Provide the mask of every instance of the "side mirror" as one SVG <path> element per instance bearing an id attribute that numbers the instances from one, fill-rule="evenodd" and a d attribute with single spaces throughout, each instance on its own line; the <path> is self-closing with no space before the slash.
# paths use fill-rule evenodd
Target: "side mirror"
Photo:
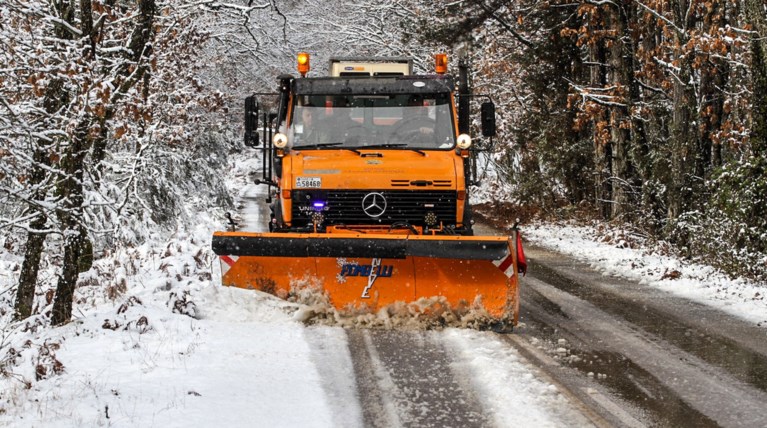
<path id="1" fill-rule="evenodd" d="M 259 108 L 257 100 L 255 96 L 250 96 L 245 98 L 245 104 L 244 123 L 245 127 L 244 142 L 245 146 L 253 147 L 259 145 L 259 136 L 257 131 L 258 125 L 258 116 Z"/>
<path id="2" fill-rule="evenodd" d="M 485 137 L 494 137 L 496 133 L 495 106 L 493 102 L 485 102 L 481 104 L 481 119 L 482 135 Z"/>

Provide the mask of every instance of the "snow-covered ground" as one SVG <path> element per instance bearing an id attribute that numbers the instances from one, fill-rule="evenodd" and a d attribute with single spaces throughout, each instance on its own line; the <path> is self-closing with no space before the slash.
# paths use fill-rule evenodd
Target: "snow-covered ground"
<path id="1" fill-rule="evenodd" d="M 525 239 L 543 247 L 567 254 L 587 263 L 605 275 L 622 277 L 655 287 L 700 303 L 715 307 L 767 329 L 767 285 L 743 279 L 733 279 L 709 266 L 684 261 L 641 246 L 642 240 L 624 231 L 599 229 L 592 227 L 555 224 L 539 224 L 523 228 Z"/>
<path id="2" fill-rule="evenodd" d="M 220 287 L 218 262 L 210 249 L 211 232 L 224 226 L 200 212 L 197 225 L 177 231 L 170 239 L 118 250 L 95 264 L 81 279 L 72 323 L 59 328 L 43 327 L 36 317 L 21 323 L 10 320 L 10 289 L 16 284 L 20 259 L 0 250 L 0 301 L 7 310 L 0 318 L 0 426 L 58 427 L 87 426 L 291 426 L 314 427 L 362 426 L 362 416 L 345 331 L 340 327 L 303 325 L 301 306 L 257 292 Z M 757 323 L 767 324 L 764 288 L 742 281 L 732 281 L 706 267 L 686 265 L 674 259 L 627 247 L 619 239 L 597 243 L 594 229 L 567 226 L 541 225 L 524 229 L 527 240 L 585 259 L 606 274 L 627 276 L 719 307 Z M 489 417 L 501 426 L 572 426 L 582 420 L 556 388 L 539 379 L 535 370 L 513 349 L 493 335 L 472 330 L 448 329 L 440 333 L 455 356 L 457 371 L 470 378 Z M 252 160 L 235 162 L 229 186 L 241 204 L 261 194 L 248 183 L 247 173 L 258 164 Z M 248 228 L 258 221 L 258 210 L 243 207 Z"/>
<path id="3" fill-rule="evenodd" d="M 5 376 L 0 377 L 0 425 L 60 427 L 83 426 L 291 426 L 314 427 L 364 426 L 345 331 L 342 327 L 306 326 L 299 321 L 300 306 L 259 292 L 220 287 L 213 279 L 219 273 L 208 250 L 211 228 L 202 226 L 189 233 L 180 233 L 164 246 L 145 245 L 99 262 L 101 266 L 117 266 L 114 282 L 125 283 L 126 291 L 114 300 L 105 297 L 99 286 L 82 288 L 74 322 L 60 328 L 29 328 L 26 323 L 12 323 L 4 316 L 2 347 Z M 443 331 L 446 345 L 454 351 L 460 372 L 475 382 L 489 417 L 503 427 L 514 421 L 529 426 L 566 426 L 579 417 L 554 386 L 538 379 L 535 371 L 510 347 L 491 334 L 468 330 L 451 329 Z"/>
<path id="4" fill-rule="evenodd" d="M 305 314 L 302 307 L 259 292 L 220 287 L 218 261 L 209 248 L 212 231 L 225 226 L 199 212 L 197 225 L 179 229 L 172 238 L 114 251 L 81 277 L 72 323 L 59 328 L 47 328 L 38 316 L 23 322 L 12 322 L 10 308 L 21 258 L 0 251 L 0 290 L 5 312 L 0 319 L 0 426 L 60 427 L 85 426 L 297 426 L 310 427 L 363 426 L 362 415 L 345 331 L 342 327 L 306 326 L 300 321 Z M 583 420 L 552 385 L 538 379 L 535 371 L 514 350 L 491 334 L 468 330 L 449 329 L 440 333 L 456 356 L 456 368 L 475 383 L 489 418 L 504 427 L 513 421 L 528 426 L 564 426 Z M 250 184 L 249 173 L 260 164 L 253 158 L 233 163 L 229 186 L 242 213 L 243 227 L 257 230 L 263 211 L 249 205 L 266 193 Z"/>

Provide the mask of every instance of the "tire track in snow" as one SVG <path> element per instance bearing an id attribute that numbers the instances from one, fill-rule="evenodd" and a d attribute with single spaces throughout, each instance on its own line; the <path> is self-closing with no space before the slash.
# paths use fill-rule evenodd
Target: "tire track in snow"
<path id="1" fill-rule="evenodd" d="M 355 370 L 365 426 L 380 427 L 398 426 L 405 427 L 484 427 L 492 425 L 474 392 L 458 379 L 453 371 L 454 360 L 439 340 L 434 339 L 432 332 L 379 330 L 348 330 L 349 342 Z"/>
<path id="2" fill-rule="evenodd" d="M 767 426 L 767 420 L 763 413 L 755 410 L 767 403 L 767 395 L 755 385 L 734 377 L 732 373 L 707 361 L 707 355 L 697 355 L 701 350 L 680 349 L 671 336 L 673 324 L 668 316 L 681 317 L 689 310 L 685 305 L 668 315 L 654 309 L 655 302 L 647 299 L 664 297 L 648 291 L 648 297 L 633 292 L 630 299 L 621 300 L 618 285 L 615 290 L 596 287 L 585 274 L 576 281 L 549 272 L 545 266 L 536 265 L 536 251 L 528 251 L 531 255 L 531 274 L 525 279 L 522 291 L 522 322 L 528 325 L 523 327 L 521 337 L 528 341 L 534 341 L 541 337 L 548 341 L 566 340 L 568 348 L 564 363 L 571 355 L 579 359 L 562 367 L 570 366 L 609 374 L 601 383 L 617 389 L 618 394 L 633 402 L 658 423 L 671 425 L 722 426 Z M 654 313 L 647 321 L 635 323 L 634 317 Z M 580 271 L 568 264 L 567 275 L 575 277 Z M 690 321 L 686 328 L 695 331 L 694 322 Z M 646 328 L 648 323 L 660 328 Z M 702 310 L 690 313 L 706 313 Z M 613 299 L 621 302 L 613 304 Z"/>

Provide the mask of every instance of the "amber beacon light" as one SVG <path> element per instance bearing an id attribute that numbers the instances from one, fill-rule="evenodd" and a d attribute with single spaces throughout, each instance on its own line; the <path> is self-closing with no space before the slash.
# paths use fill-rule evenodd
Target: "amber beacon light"
<path id="1" fill-rule="evenodd" d="M 310 55 L 305 52 L 300 52 L 297 56 L 297 68 L 302 77 L 305 77 L 310 69 Z"/>
<path id="2" fill-rule="evenodd" d="M 447 54 L 441 53 L 435 55 L 435 70 L 437 74 L 445 74 L 447 71 L 447 65 L 448 63 L 447 58 Z"/>

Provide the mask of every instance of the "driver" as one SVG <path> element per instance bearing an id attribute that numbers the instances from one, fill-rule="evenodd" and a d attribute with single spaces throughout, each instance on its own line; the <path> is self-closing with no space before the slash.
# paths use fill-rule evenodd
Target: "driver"
<path id="1" fill-rule="evenodd" d="M 420 96 L 411 96 L 408 101 L 408 105 L 404 110 L 405 116 L 395 126 L 395 135 L 402 139 L 401 143 L 411 143 L 422 146 L 425 145 L 431 146 L 435 144 L 435 138 L 434 121 L 429 116 L 429 107 Z"/>
<path id="2" fill-rule="evenodd" d="M 369 133 L 363 124 L 355 120 L 352 115 L 355 108 L 346 97 L 334 99 L 331 118 L 332 116 L 333 139 L 347 146 L 358 146 L 369 142 Z"/>
<path id="3" fill-rule="evenodd" d="M 325 131 L 325 127 L 323 123 L 323 119 L 321 112 L 313 104 L 309 103 L 301 107 L 301 119 L 303 126 L 303 141 L 309 144 L 319 144 L 329 142 L 330 138 L 328 132 Z"/>

